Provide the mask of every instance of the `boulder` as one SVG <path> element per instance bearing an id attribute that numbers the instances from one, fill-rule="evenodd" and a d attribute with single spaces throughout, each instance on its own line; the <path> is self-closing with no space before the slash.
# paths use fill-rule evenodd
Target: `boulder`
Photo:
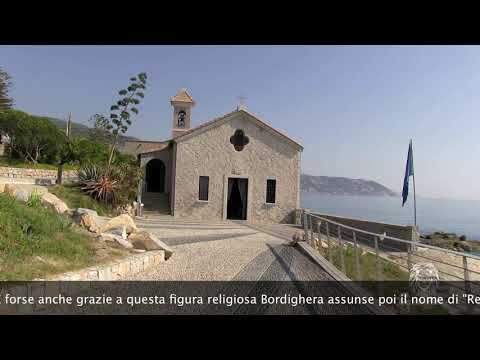
<path id="1" fill-rule="evenodd" d="M 50 193 L 45 193 L 42 197 L 42 202 L 53 206 L 56 212 L 62 214 L 70 211 L 67 205 L 61 200 L 56 196 Z"/>
<path id="2" fill-rule="evenodd" d="M 296 232 L 292 237 L 292 241 L 288 244 L 291 246 L 295 246 L 298 242 L 303 240 L 302 234 L 298 232 Z"/>
<path id="3" fill-rule="evenodd" d="M 88 213 L 86 213 L 82 215 L 80 221 L 80 225 L 89 231 L 92 232 L 96 233 L 98 229 L 98 226 L 96 222 L 94 217 L 90 214 Z"/>
<path id="4" fill-rule="evenodd" d="M 119 208 L 121 214 L 126 214 L 132 217 L 136 216 L 135 215 L 135 205 L 129 204 L 127 204 Z"/>
<path id="5" fill-rule="evenodd" d="M 29 197 L 32 190 L 28 191 L 29 190 L 17 184 L 11 184 L 9 183 L 4 185 L 4 192 L 9 195 L 22 202 L 27 202 Z"/>
<path id="6" fill-rule="evenodd" d="M 91 209 L 85 208 L 79 208 L 75 210 L 74 214 L 78 216 L 80 216 L 84 214 L 88 214 L 96 218 L 100 217 L 99 216 L 97 212 L 97 211 Z"/>
<path id="7" fill-rule="evenodd" d="M 456 245 L 455 246 L 461 250 L 465 251 L 466 252 L 471 252 L 472 250 L 472 246 L 469 244 L 465 242 L 458 242 L 454 244 Z"/>
<path id="8" fill-rule="evenodd" d="M 126 233 L 130 234 L 139 230 L 137 227 L 131 216 L 123 214 L 118 216 L 111 219 L 101 226 L 98 230 L 99 233 L 104 233 L 116 229 L 125 229 Z"/>
<path id="9" fill-rule="evenodd" d="M 73 212 L 72 216 L 74 221 L 89 231 L 96 233 L 98 229 L 102 222 L 96 211 L 94 210 L 83 208 L 78 208 Z"/>
<path id="10" fill-rule="evenodd" d="M 128 237 L 128 241 L 132 244 L 135 249 L 141 249 L 149 251 L 154 250 L 165 250 L 165 258 L 167 259 L 173 254 L 173 250 L 166 244 L 160 240 L 154 235 L 146 231 L 138 231 L 140 232 L 131 233 Z"/>
<path id="11" fill-rule="evenodd" d="M 128 249 L 132 249 L 134 247 L 133 244 L 128 241 L 123 239 L 122 236 L 110 233 L 102 233 L 96 238 L 101 241 L 106 241 L 115 242 Z"/>
<path id="12" fill-rule="evenodd" d="M 15 196 L 15 191 L 16 193 L 17 188 L 15 184 L 5 184 L 4 187 L 3 192 L 8 195 L 11 196 Z"/>

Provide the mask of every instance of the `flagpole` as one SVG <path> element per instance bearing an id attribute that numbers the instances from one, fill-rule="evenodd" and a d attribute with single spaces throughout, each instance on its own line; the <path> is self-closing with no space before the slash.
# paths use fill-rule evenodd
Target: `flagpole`
<path id="1" fill-rule="evenodd" d="M 414 223 L 415 227 L 417 226 L 417 222 L 416 209 L 416 199 L 415 182 L 415 175 L 413 175 L 413 179 L 414 195 Z"/>
<path id="2" fill-rule="evenodd" d="M 413 173 L 413 219 L 415 227 L 415 237 L 414 241 L 416 241 L 418 240 L 417 221 L 417 197 L 415 189 L 415 170 Z M 413 142 L 411 138 L 410 141 L 412 145 L 412 161 L 413 159 Z M 414 250 L 416 250 L 416 247 L 414 247 Z"/>
<path id="3" fill-rule="evenodd" d="M 415 171 L 413 174 L 413 181 L 414 199 L 414 224 L 415 228 L 417 227 L 417 223 L 416 208 L 416 195 L 415 178 Z M 413 159 L 413 142 L 411 139 L 412 147 L 412 161 Z"/>

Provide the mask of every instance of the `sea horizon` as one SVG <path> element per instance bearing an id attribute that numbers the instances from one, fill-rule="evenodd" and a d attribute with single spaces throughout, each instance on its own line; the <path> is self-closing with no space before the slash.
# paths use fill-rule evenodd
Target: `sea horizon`
<path id="1" fill-rule="evenodd" d="M 408 200 L 402 208 L 402 196 L 336 195 L 301 191 L 300 196 L 301 207 L 327 214 L 364 220 L 374 221 L 406 226 L 414 224 L 413 198 Z M 422 235 L 438 231 L 442 231 L 459 235 L 466 235 L 469 240 L 480 240 L 480 223 L 478 219 L 480 212 L 480 200 L 472 200 L 437 198 L 432 198 L 417 196 L 417 224 Z"/>

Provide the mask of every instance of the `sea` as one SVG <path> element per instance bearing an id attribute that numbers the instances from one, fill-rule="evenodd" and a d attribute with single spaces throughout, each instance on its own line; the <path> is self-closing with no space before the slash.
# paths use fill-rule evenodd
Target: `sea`
<path id="1" fill-rule="evenodd" d="M 301 207 L 327 214 L 401 225 L 413 225 L 414 221 L 413 198 L 409 198 L 406 204 L 402 207 L 402 197 L 353 196 L 333 195 L 305 192 L 301 192 Z M 480 201 L 473 200 L 431 199 L 417 196 L 417 224 L 421 234 L 427 234 L 436 231 L 452 232 L 458 235 L 466 235 L 468 240 L 480 240 Z"/>

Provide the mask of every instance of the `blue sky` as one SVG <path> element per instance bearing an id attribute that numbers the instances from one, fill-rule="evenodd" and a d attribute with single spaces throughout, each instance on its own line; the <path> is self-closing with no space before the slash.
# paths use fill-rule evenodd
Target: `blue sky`
<path id="1" fill-rule="evenodd" d="M 0 46 L 0 66 L 13 76 L 14 86 L 12 92 L 17 108 L 35 114 L 63 118 L 71 111 L 75 121 L 87 124 L 91 114 L 107 111 L 116 98 L 116 92 L 127 84 L 129 77 L 143 71 L 147 72 L 149 81 L 144 102 L 140 106 L 140 113 L 127 134 L 149 140 L 161 140 L 170 136 L 172 112 L 168 99 L 181 88 L 186 87 L 197 103 L 192 115 L 193 126 L 235 109 L 240 95 L 247 96 L 246 104 L 249 110 L 302 143 L 305 148 L 302 161 L 303 172 L 315 175 L 343 176 L 376 180 L 400 193 L 409 139 L 413 138 L 417 192 L 421 196 L 480 200 L 480 167 L 477 161 L 480 148 L 480 47 L 476 46 Z"/>

